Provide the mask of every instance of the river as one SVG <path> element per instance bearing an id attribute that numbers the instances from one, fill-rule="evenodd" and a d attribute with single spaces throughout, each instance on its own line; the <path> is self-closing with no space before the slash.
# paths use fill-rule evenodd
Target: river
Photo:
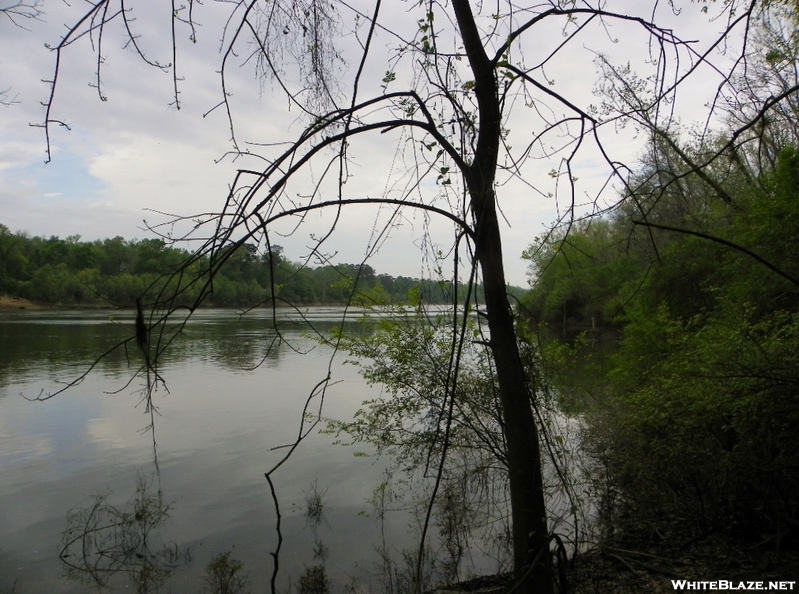
<path id="1" fill-rule="evenodd" d="M 94 534 L 104 537 L 105 557 L 126 558 L 119 573 L 99 577 L 117 588 L 142 589 L 129 574 L 136 574 L 136 552 L 123 529 L 140 529 L 135 503 L 136 484 L 143 484 L 163 514 L 147 530 L 147 551 L 163 568 L 157 592 L 201 592 L 206 563 L 225 550 L 242 563 L 255 592 L 267 589 L 272 570 L 271 552 L 277 543 L 275 510 L 264 474 L 287 450 L 274 448 L 294 441 L 307 395 L 327 374 L 333 349 L 319 344 L 293 311 L 280 312 L 280 330 L 286 339 L 267 353 L 265 345 L 276 334 L 270 312 L 257 310 L 240 319 L 233 311 L 198 311 L 160 365 L 167 386 L 159 386 L 152 399 L 157 409 L 154 432 L 147 429 L 151 419 L 142 400 L 143 378 L 125 387 L 142 358 L 135 351 L 119 351 L 101 361 L 83 382 L 48 400 L 30 401 L 53 392 L 80 375 L 97 355 L 132 334 L 133 319 L 113 310 L 0 312 L 0 594 L 85 592 L 96 575 L 87 574 L 79 553 L 86 541 L 73 541 L 67 563 L 58 558 L 64 544 L 76 535 L 76 523 L 92 518 Z M 315 538 L 328 548 L 326 568 L 338 592 L 354 578 L 365 590 L 377 587 L 379 559 L 374 547 L 382 528 L 366 503 L 381 477 L 385 462 L 357 455 L 352 448 L 332 445 L 333 437 L 312 432 L 273 478 L 281 506 L 284 542 L 280 556 L 282 589 L 312 563 Z M 330 367 L 337 382 L 326 390 L 324 415 L 348 419 L 363 401 L 379 394 L 379 387 L 369 387 L 340 353 Z M 314 483 L 323 495 L 325 519 L 314 534 L 305 517 L 305 500 Z M 386 519 L 390 545 L 397 551 L 412 542 L 406 531 L 407 518 L 398 514 Z M 342 308 L 309 309 L 315 328 L 324 334 L 342 322 Z M 359 331 L 354 321 L 347 321 L 348 330 Z"/>

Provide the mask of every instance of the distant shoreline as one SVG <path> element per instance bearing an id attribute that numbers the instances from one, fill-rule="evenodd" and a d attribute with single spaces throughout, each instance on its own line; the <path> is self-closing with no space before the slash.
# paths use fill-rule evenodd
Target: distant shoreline
<path id="1" fill-rule="evenodd" d="M 134 306 L 120 307 L 109 304 L 46 304 L 36 303 L 24 298 L 1 294 L 0 299 L 0 311 L 27 310 L 47 311 L 64 310 L 71 310 L 124 309 L 132 310 Z M 305 303 L 300 302 L 293 304 L 282 304 L 277 307 L 294 307 L 298 308 L 319 307 L 345 307 L 347 303 L 313 302 Z M 237 306 L 204 304 L 199 309 L 251 309 L 247 306 L 239 305 Z M 269 308 L 269 305 L 259 305 L 255 309 Z M 399 303 L 395 305 L 410 307 L 410 304 Z M 429 304 L 433 305 L 448 305 L 446 304 Z"/>
<path id="2" fill-rule="evenodd" d="M 7 295 L 0 295 L 0 310 L 35 310 L 48 309 L 44 306 L 41 306 L 23 298 L 14 297 Z"/>

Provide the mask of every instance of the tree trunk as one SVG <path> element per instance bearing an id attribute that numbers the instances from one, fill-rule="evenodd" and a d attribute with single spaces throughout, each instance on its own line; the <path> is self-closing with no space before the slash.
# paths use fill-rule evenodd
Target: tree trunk
<path id="1" fill-rule="evenodd" d="M 548 532 L 544 498 L 539 440 L 532 409 L 531 392 L 519 354 L 512 313 L 507 297 L 500 232 L 497 218 L 494 187 L 501 134 L 501 114 L 494 65 L 486 54 L 468 0 L 453 0 L 452 4 L 471 69 L 475 77 L 475 91 L 479 112 L 477 145 L 472 163 L 463 171 L 470 197 L 476 233 L 475 252 L 481 268 L 490 336 L 490 345 L 495 362 L 503 416 L 509 471 L 513 528 L 514 572 L 517 581 L 525 580 L 518 591 L 527 594 L 551 594 L 553 590 L 548 549 Z M 531 564 L 540 552 L 537 565 L 530 571 Z"/>
<path id="2" fill-rule="evenodd" d="M 509 473 L 513 529 L 514 563 L 514 576 L 517 581 L 528 578 L 519 591 L 538 594 L 547 594 L 553 591 L 548 551 L 544 550 L 530 576 L 526 575 L 531 564 L 540 551 L 548 548 L 548 533 L 543 488 L 541 458 L 538 435 L 531 405 L 531 394 L 518 350 L 513 319 L 507 297 L 499 229 L 495 208 L 484 209 L 480 224 L 482 231 L 477 251 L 482 273 L 491 347 L 495 362 L 503 416 Z"/>

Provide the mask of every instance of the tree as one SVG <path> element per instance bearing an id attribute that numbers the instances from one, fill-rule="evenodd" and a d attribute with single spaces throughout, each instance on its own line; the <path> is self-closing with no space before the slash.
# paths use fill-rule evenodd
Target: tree
<path id="1" fill-rule="evenodd" d="M 8 19 L 14 25 L 21 28 L 25 28 L 22 23 L 26 20 L 34 20 L 38 19 L 43 15 L 40 0 L 17 0 L 8 4 L 0 5 L 0 20 Z M 16 98 L 10 96 L 11 87 L 3 88 L 0 85 L 0 106 L 8 107 L 17 102 Z"/>
<path id="2" fill-rule="evenodd" d="M 742 185 L 736 177 L 721 182 L 734 201 L 709 203 L 702 184 L 688 185 L 698 196 L 687 196 L 687 210 L 677 212 L 667 193 L 643 185 L 642 204 L 658 196 L 646 218 L 657 223 L 648 239 L 647 228 L 633 225 L 638 209 L 617 209 L 609 222 L 614 232 L 603 238 L 574 227 L 570 237 L 571 246 L 590 245 L 592 255 L 626 242 L 634 265 L 612 291 L 597 296 L 598 304 L 615 308 L 620 340 L 597 352 L 580 354 L 595 374 L 582 390 L 590 434 L 588 443 L 605 465 L 610 494 L 603 506 L 621 548 L 634 539 L 639 525 L 663 533 L 677 530 L 667 540 L 684 542 L 699 534 L 720 534 L 743 546 L 765 543 L 781 551 L 796 545 L 798 443 L 796 439 L 799 414 L 796 404 L 797 379 L 797 251 L 799 163 L 794 146 L 780 151 L 775 168 Z M 547 287 L 592 273 L 585 259 L 571 259 L 572 274 L 564 270 L 562 248 L 537 280 L 532 296 L 540 303 L 547 294 Z M 654 260 L 650 240 L 656 245 L 659 260 Z"/>
<path id="3" fill-rule="evenodd" d="M 213 280 L 221 266 L 248 243 L 272 253 L 274 226 L 328 209 L 335 213 L 326 233 L 315 237 L 310 256 L 326 261 L 325 243 L 336 230 L 346 209 L 368 204 L 390 213 L 375 223 L 375 239 L 367 247 L 367 256 L 375 252 L 401 214 L 411 210 L 452 223 L 452 244 L 439 259 L 450 258 L 454 275 L 483 280 L 485 305 L 475 306 L 470 292 L 463 305 L 476 308 L 489 327 L 485 347 L 490 351 L 498 385 L 507 455 L 512 509 L 515 587 L 522 592 L 552 592 L 549 552 L 550 539 L 543 494 L 539 438 L 534 416 L 538 386 L 529 382 L 519 354 L 513 314 L 507 295 L 499 216 L 500 194 L 523 191 L 567 204 L 559 216 L 568 223 L 579 216 L 575 206 L 581 191 L 591 194 L 589 202 L 601 210 L 604 188 L 610 180 L 626 185 L 626 170 L 607 142 L 626 121 L 659 135 L 676 116 L 675 100 L 685 82 L 708 72 L 718 77 L 720 88 L 729 88 L 739 64 L 713 52 L 722 46 L 744 55 L 748 21 L 768 8 L 769 2 L 728 0 L 717 6 L 656 2 L 615 12 L 604 2 L 551 1 L 532 6 L 508 2 L 490 6 L 455 0 L 447 4 L 424 0 L 407 7 L 407 13 L 376 0 L 365 10 L 345 2 L 234 1 L 222 42 L 220 106 L 229 121 L 234 155 L 248 159 L 256 149 L 266 165 L 240 170 L 220 212 L 193 219 L 197 236 L 208 228 L 207 239 L 184 268 L 208 259 L 191 282 L 201 288 L 195 307 L 214 289 Z M 148 63 L 172 74 L 175 107 L 180 108 L 177 29 L 184 25 L 195 39 L 194 3 L 172 9 L 171 62 L 154 60 L 145 54 L 129 4 L 100 0 L 78 17 L 54 50 L 57 60 L 43 124 L 48 143 L 53 127 L 66 125 L 54 115 L 62 56 L 83 36 L 97 39 L 96 89 L 104 101 L 102 78 L 111 21 L 122 20 L 124 43 Z M 288 106 L 310 122 L 287 148 L 283 145 L 247 145 L 240 140 L 230 88 L 236 61 L 254 64 L 258 74 L 285 94 Z M 627 56 L 641 54 L 646 76 L 637 77 L 631 66 L 617 65 L 611 55 L 587 51 L 590 61 L 597 57 L 628 102 L 616 111 L 608 103 L 597 109 L 583 91 L 557 85 L 547 72 L 573 72 L 579 43 L 601 38 L 611 50 L 616 40 L 614 26 L 624 33 Z M 352 187 L 356 155 L 374 135 L 383 146 L 391 140 L 396 147 L 382 192 L 376 196 Z M 699 49 L 672 32 L 680 9 L 692 20 L 712 7 L 723 29 Z M 458 380 L 459 358 L 466 335 L 465 317 L 456 311 L 452 318 L 451 354 L 445 378 L 444 399 L 451 403 Z M 162 291 L 151 300 L 150 330 L 164 332 L 163 322 L 175 309 L 179 294 Z M 607 181 L 578 187 L 576 168 L 583 156 L 603 162 L 609 172 Z M 351 76 L 341 73 L 345 50 L 354 53 L 357 67 Z M 376 56 L 378 39 L 391 44 L 388 58 Z M 452 416 L 442 419 L 441 439 L 447 441 Z M 700 176 L 708 162 L 687 161 Z M 271 305 L 278 302 L 272 269 Z M 387 59 L 376 77 L 372 61 Z M 768 102 L 752 121 L 779 101 Z M 319 382 L 322 395 L 330 377 Z M 346 28 L 344 15 L 355 24 Z"/>
<path id="4" fill-rule="evenodd" d="M 744 71 L 732 74 L 737 86 L 719 90 L 722 120 L 718 130 L 701 130 L 688 140 L 678 137 L 679 126 L 656 127 L 635 84 L 611 69 L 604 96 L 617 109 L 628 109 L 652 140 L 636 172 L 629 177 L 624 201 L 605 218 L 571 226 L 565 242 L 559 229 L 541 246 L 532 246 L 534 287 L 526 299 L 534 313 L 546 314 L 549 299 L 562 306 L 566 287 L 610 268 L 603 253 L 624 254 L 630 265 L 606 293 L 580 292 L 614 312 L 620 342 L 582 357 L 595 373 L 583 391 L 590 431 L 588 443 L 607 467 L 606 480 L 618 494 L 609 496 L 603 508 L 618 539 L 627 539 L 643 524 L 659 532 L 676 529 L 686 541 L 698 534 L 720 533 L 738 543 L 765 543 L 779 550 L 794 546 L 797 508 L 795 498 L 781 493 L 796 493 L 797 422 L 795 362 L 798 282 L 796 249 L 799 166 L 795 117 L 796 87 L 796 13 L 776 5 L 750 26 Z M 597 227 L 611 230 L 607 237 L 594 232 Z"/>
<path id="5" fill-rule="evenodd" d="M 738 73 L 735 87 L 720 95 L 719 99 L 731 128 L 745 130 L 744 137 L 739 140 L 739 146 L 744 147 L 741 157 L 755 173 L 774 168 L 781 148 L 799 145 L 799 95 L 799 73 L 795 67 L 799 58 L 799 32 L 797 28 L 797 3 L 785 3 L 785 6 L 777 5 L 760 15 L 752 28 L 752 38 L 751 51 L 746 56 L 747 68 L 745 73 Z M 760 111 L 772 103 L 768 110 Z"/>
<path id="6" fill-rule="evenodd" d="M 391 492 L 392 507 L 427 507 L 429 493 L 434 486 L 427 480 L 426 471 L 431 458 L 439 458 L 446 449 L 448 463 L 436 477 L 442 494 L 436 503 L 435 516 L 444 557 L 435 561 L 448 582 L 457 581 L 462 574 L 461 562 L 469 558 L 475 544 L 499 560 L 506 557 L 505 544 L 510 540 L 511 528 L 508 513 L 508 466 L 497 387 L 488 350 L 476 342 L 465 343 L 458 382 L 450 396 L 446 394 L 451 345 L 451 322 L 424 311 L 401 307 L 393 310 L 379 309 L 383 316 L 390 311 L 400 315 L 368 321 L 373 331 L 343 336 L 342 348 L 355 358 L 347 361 L 360 367 L 360 373 L 370 383 L 382 386 L 381 395 L 363 403 L 351 421 L 330 421 L 327 430 L 348 441 L 369 444 L 392 461 L 373 503 L 379 516 L 382 512 L 383 490 Z M 447 443 L 440 439 L 441 419 L 450 417 L 452 421 Z M 469 320 L 469 333 L 479 337 L 480 331 L 476 320 Z M 548 418 L 544 398 L 538 405 L 541 416 Z M 451 413 L 447 409 L 450 401 L 454 403 Z"/>
<path id="7" fill-rule="evenodd" d="M 5 225 L 0 224 L 0 290 L 5 291 L 9 291 L 13 286 L 13 277 L 18 275 L 20 270 L 25 268 L 27 261 L 22 250 L 22 242 L 18 236 L 12 234 Z"/>
<path id="8" fill-rule="evenodd" d="M 22 27 L 21 22 L 25 19 L 37 19 L 42 15 L 41 2 L 37 0 L 30 2 L 26 0 L 18 0 L 4 6 L 0 6 L 0 16 L 7 17 L 14 25 Z"/>

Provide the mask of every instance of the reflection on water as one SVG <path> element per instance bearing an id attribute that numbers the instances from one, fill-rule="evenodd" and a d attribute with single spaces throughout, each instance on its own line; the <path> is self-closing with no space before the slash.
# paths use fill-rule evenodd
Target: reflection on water
<path id="1" fill-rule="evenodd" d="M 133 334 L 134 313 L 111 310 L 90 310 L 88 311 L 0 312 L 0 387 L 12 376 L 18 380 L 28 374 L 38 381 L 47 370 L 50 375 L 66 378 Z M 316 308 L 303 311 L 288 308 L 278 312 L 276 319 L 270 310 L 254 310 L 243 315 L 231 310 L 200 310 L 194 313 L 188 325 L 182 331 L 179 338 L 164 355 L 163 364 L 198 358 L 237 370 L 252 368 L 263 360 L 275 362 L 293 351 L 315 348 L 315 343 L 300 340 L 302 336 L 328 337 L 331 330 L 342 326 L 343 308 Z M 133 347 L 115 349 L 103 361 L 103 372 L 127 372 L 138 356 Z M 362 331 L 363 325 L 356 322 L 362 315 L 361 310 L 349 309 L 343 325 L 349 331 Z M 282 340 L 288 348 L 277 348 L 276 339 Z M 170 328 L 178 328 L 179 319 Z"/>
<path id="2" fill-rule="evenodd" d="M 195 593 L 202 590 L 208 564 L 226 550 L 245 567 L 250 582 L 259 589 L 268 587 L 272 569 L 270 553 L 276 546 L 274 507 L 264 474 L 285 453 L 273 447 L 295 441 L 306 397 L 327 374 L 332 350 L 312 338 L 341 324 L 341 309 L 310 310 L 313 327 L 304 324 L 296 311 L 281 312 L 276 325 L 268 312 L 257 311 L 241 318 L 233 312 L 210 310 L 197 313 L 160 365 L 169 390 L 158 389 L 153 401 L 158 410 L 155 427 L 160 475 L 157 484 L 146 482 L 130 495 L 136 475 L 154 476 L 152 434 L 140 431 L 150 423 L 140 402 L 141 379 L 116 394 L 140 363 L 137 353 L 120 349 L 104 360 L 83 382 L 53 399 L 34 403 L 24 399 L 55 391 L 82 372 L 96 356 L 132 335 L 133 319 L 113 311 L 13 312 L 0 314 L 0 500 L 0 592 L 44 592 L 55 594 L 86 591 L 86 582 L 117 584 L 132 576 L 152 590 Z M 306 526 L 300 503 L 312 480 L 325 490 L 329 524 L 327 573 L 336 584 L 350 583 L 355 575 L 367 589 L 376 560 L 373 545 L 382 527 L 361 513 L 384 467 L 343 447 L 332 447 L 330 437 L 311 434 L 273 477 L 282 508 L 281 588 L 285 590 L 290 575 L 299 576 L 311 561 L 315 537 Z M 331 367 L 336 383 L 327 389 L 325 415 L 348 419 L 363 401 L 376 394 L 340 356 Z M 382 525 L 397 549 L 410 544 L 404 539 L 406 518 L 398 515 Z M 348 331 L 364 331 L 353 321 L 347 321 Z"/>
<path id="3" fill-rule="evenodd" d="M 244 565 L 239 561 L 231 558 L 231 551 L 226 551 L 215 556 L 206 566 L 202 594 L 249 594 L 251 591 L 248 577 L 244 571 Z"/>
<path id="4" fill-rule="evenodd" d="M 158 531 L 171 515 L 170 505 L 165 502 L 162 490 L 153 486 L 153 482 L 140 475 L 137 480 L 137 488 L 128 505 L 121 509 L 109 503 L 107 495 L 98 495 L 88 506 L 70 511 L 67 517 L 67 527 L 62 536 L 62 546 L 59 556 L 65 567 L 66 577 L 81 584 L 102 588 L 109 587 L 114 578 L 125 577 L 135 587 L 138 594 L 147 594 L 158 591 L 183 559 L 190 561 L 190 550 L 181 551 L 176 542 L 164 543 Z"/>

